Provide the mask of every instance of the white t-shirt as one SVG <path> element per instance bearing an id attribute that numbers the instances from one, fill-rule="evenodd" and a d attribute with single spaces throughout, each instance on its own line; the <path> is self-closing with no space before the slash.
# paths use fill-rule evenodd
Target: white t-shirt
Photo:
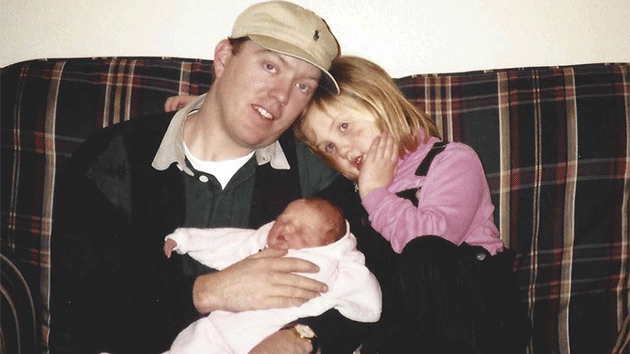
<path id="1" fill-rule="evenodd" d="M 231 160 L 218 161 L 210 161 L 202 160 L 192 155 L 185 143 L 184 144 L 184 150 L 186 156 L 194 168 L 199 171 L 213 175 L 218 180 L 221 185 L 222 189 L 224 189 L 228 182 L 234 175 L 253 155 L 256 152 L 254 151 L 242 157 Z"/>

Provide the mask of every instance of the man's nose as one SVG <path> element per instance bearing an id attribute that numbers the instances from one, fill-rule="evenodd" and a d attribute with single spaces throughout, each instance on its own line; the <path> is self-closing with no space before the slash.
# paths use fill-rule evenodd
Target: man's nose
<path id="1" fill-rule="evenodd" d="M 274 82 L 274 84 L 271 90 L 271 94 L 281 105 L 285 105 L 288 103 L 293 83 L 289 80 L 283 79 L 279 79 Z"/>

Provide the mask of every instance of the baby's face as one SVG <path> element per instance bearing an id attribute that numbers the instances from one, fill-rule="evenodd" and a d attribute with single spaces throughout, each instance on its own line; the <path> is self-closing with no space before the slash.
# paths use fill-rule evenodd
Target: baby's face
<path id="1" fill-rule="evenodd" d="M 269 247 L 275 249 L 297 249 L 321 246 L 331 243 L 326 235 L 329 230 L 329 223 L 324 222 L 324 217 L 321 212 L 309 206 L 304 201 L 295 201 L 288 205 L 281 215 L 277 218 L 268 235 L 267 242 Z"/>

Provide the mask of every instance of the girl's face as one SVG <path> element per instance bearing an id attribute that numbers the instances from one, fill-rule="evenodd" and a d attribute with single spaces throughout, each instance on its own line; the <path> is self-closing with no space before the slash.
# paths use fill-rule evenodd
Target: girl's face
<path id="1" fill-rule="evenodd" d="M 306 139 L 320 152 L 331 160 L 338 171 L 351 180 L 357 181 L 359 174 L 366 156 L 372 143 L 381 133 L 376 124 L 374 116 L 364 111 L 347 108 L 327 107 L 326 112 L 314 106 L 304 121 L 303 128 Z"/>

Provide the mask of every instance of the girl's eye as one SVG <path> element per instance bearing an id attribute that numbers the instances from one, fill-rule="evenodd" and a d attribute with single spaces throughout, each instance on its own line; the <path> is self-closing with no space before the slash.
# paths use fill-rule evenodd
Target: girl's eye
<path id="1" fill-rule="evenodd" d="M 348 123 L 341 123 L 339 127 L 339 128 L 341 132 L 345 132 L 346 131 L 348 127 Z"/>
<path id="2" fill-rule="evenodd" d="M 334 149 L 335 148 L 334 144 L 330 143 L 325 146 L 325 152 L 327 153 L 331 153 Z"/>

